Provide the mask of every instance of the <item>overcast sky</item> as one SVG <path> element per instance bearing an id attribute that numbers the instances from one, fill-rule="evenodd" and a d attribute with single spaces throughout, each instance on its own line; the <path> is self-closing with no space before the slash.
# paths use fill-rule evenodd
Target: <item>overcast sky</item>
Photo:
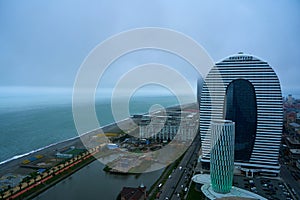
<path id="1" fill-rule="evenodd" d="M 212 1 L 185 1 L 163 0 L 140 1 L 120 0 L 99 1 L 47 0 L 42 1 L 36 0 L 19 1 L 15 0 L 1 0 L 0 5 L 0 86 L 35 86 L 58 87 L 72 87 L 79 67 L 90 51 L 98 44 L 113 35 L 129 29 L 145 27 L 160 27 L 173 29 L 191 37 L 204 47 L 215 62 L 219 61 L 223 58 L 241 51 L 255 55 L 268 62 L 274 69 L 279 77 L 284 93 L 300 93 L 299 75 L 300 71 L 300 0 L 278 0 Z M 119 65 L 127 65 L 140 64 L 154 60 L 161 56 L 150 52 L 148 58 L 135 63 L 124 60 L 124 64 L 119 61 Z M 169 55 L 162 55 L 162 60 L 169 59 Z M 129 56 L 131 60 L 139 57 Z"/>

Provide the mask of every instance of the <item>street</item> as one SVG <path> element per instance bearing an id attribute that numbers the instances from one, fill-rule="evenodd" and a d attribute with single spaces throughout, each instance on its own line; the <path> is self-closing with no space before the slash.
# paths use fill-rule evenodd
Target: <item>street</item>
<path id="1" fill-rule="evenodd" d="M 161 193 L 159 198 L 160 200 L 173 199 L 180 199 L 180 194 L 183 195 L 187 192 L 189 186 L 189 182 L 191 177 L 193 174 L 193 170 L 195 165 L 196 165 L 198 158 L 198 152 L 200 148 L 200 135 L 198 134 L 195 138 L 191 145 L 187 150 L 183 158 L 176 169 L 175 168 L 165 183 L 161 188 Z"/>
<path id="2" fill-rule="evenodd" d="M 289 188 L 293 188 L 294 190 L 290 192 L 298 199 L 300 199 L 300 186 L 299 182 L 295 180 L 295 179 L 291 174 L 290 170 L 284 165 L 282 165 L 281 168 L 280 172 L 280 176 L 285 182 L 286 183 L 288 184 Z"/>

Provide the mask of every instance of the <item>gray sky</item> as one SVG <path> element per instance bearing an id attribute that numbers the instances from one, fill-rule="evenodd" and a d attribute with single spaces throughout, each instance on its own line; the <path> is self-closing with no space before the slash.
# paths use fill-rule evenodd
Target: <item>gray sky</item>
<path id="1" fill-rule="evenodd" d="M 58 87 L 72 87 L 79 67 L 90 51 L 99 43 L 109 37 L 122 31 L 134 28 L 153 26 L 173 29 L 183 33 L 193 38 L 206 49 L 215 62 L 219 61 L 223 58 L 241 51 L 255 55 L 268 62 L 278 74 L 284 93 L 300 93 L 300 85 L 298 80 L 300 69 L 300 1 L 296 0 L 287 1 L 283 0 L 275 1 L 271 0 L 219 1 L 176 1 L 172 0 L 132 1 L 116 1 L 112 0 L 106 1 L 99 1 L 47 0 L 43 1 L 33 0 L 20 1 L 12 0 L 1 0 L 0 5 L 0 86 L 35 86 Z M 150 52 L 148 58 L 136 60 L 140 56 L 131 56 L 118 65 L 134 65 L 152 61 L 166 61 L 171 56 Z M 183 70 L 186 75 L 193 77 L 193 71 Z"/>

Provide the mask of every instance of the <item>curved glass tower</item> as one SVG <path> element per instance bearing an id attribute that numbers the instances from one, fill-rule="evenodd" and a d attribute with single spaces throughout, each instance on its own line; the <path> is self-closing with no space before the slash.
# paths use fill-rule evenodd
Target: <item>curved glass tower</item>
<path id="1" fill-rule="evenodd" d="M 252 55 L 242 54 L 234 54 L 215 64 L 206 77 L 201 93 L 200 108 L 200 129 L 202 148 L 202 155 L 200 158 L 203 166 L 209 167 L 211 149 L 211 134 L 210 125 L 212 120 L 227 119 L 235 122 L 235 165 L 240 169 L 245 172 L 278 174 L 280 169 L 278 161 L 279 151 L 282 134 L 283 117 L 282 100 L 281 90 L 279 80 L 273 69 L 265 62 Z"/>
<path id="2" fill-rule="evenodd" d="M 211 153 L 211 168 L 210 173 L 212 188 L 215 192 L 220 193 L 229 193 L 232 187 L 233 176 L 234 168 L 234 135 L 235 130 L 234 123 L 229 120 L 221 120 L 219 121 L 213 121 L 211 125 L 211 144 L 212 148 Z"/>

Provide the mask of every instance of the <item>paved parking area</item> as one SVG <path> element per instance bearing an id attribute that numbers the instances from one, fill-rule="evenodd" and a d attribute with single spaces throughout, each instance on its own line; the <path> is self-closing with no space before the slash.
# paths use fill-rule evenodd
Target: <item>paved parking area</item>
<path id="1" fill-rule="evenodd" d="M 287 200 L 291 200 L 295 199 L 284 183 L 278 178 L 279 179 L 274 179 L 259 177 L 249 178 L 242 176 L 235 176 L 234 179 L 234 185 L 243 189 L 245 189 L 258 194 L 268 199 L 279 200 L 283 199 Z"/>

